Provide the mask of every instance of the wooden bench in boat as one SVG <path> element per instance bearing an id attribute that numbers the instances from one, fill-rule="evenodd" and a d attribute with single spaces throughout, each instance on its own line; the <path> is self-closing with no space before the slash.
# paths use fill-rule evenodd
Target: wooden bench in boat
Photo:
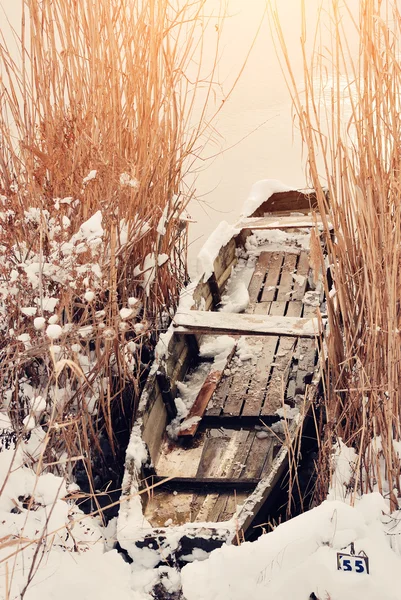
<path id="1" fill-rule="evenodd" d="M 301 216 L 293 215 L 288 215 L 280 216 L 273 215 L 257 218 L 246 218 L 240 221 L 236 224 L 236 228 L 240 229 L 261 230 L 284 229 L 294 229 L 311 228 L 316 226 L 321 227 L 323 226 L 323 221 L 321 215 L 305 215 Z M 330 230 L 332 227 L 331 223 L 328 223 Z"/>
<path id="2" fill-rule="evenodd" d="M 242 335 L 272 335 L 299 336 L 314 337 L 319 334 L 319 321 L 315 318 L 302 318 L 287 316 L 254 315 L 242 314 L 210 312 L 190 310 L 185 312 L 177 312 L 174 318 L 174 324 L 177 328 L 176 332 L 182 334 L 206 334 L 219 335 L 223 334 Z"/>

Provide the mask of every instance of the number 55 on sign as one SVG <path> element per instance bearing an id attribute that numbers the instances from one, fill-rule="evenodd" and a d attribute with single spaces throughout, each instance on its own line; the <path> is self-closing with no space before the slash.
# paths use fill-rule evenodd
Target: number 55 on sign
<path id="1" fill-rule="evenodd" d="M 339 570 L 357 573 L 362 573 L 369 574 L 369 560 L 367 556 L 359 555 L 352 555 L 340 553 L 337 553 L 337 569 Z"/>

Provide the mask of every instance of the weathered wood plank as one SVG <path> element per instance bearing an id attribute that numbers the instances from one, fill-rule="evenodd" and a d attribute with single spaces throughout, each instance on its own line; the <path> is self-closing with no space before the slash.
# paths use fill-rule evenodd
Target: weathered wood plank
<path id="1" fill-rule="evenodd" d="M 299 344 L 298 355 L 298 367 L 296 375 L 295 395 L 299 394 L 303 396 L 305 393 L 306 384 L 313 374 L 315 367 L 317 349 L 316 340 L 312 338 L 306 341 L 305 339 L 299 340 L 304 343 Z M 304 305 L 303 313 L 308 317 L 316 314 L 317 308 L 309 305 Z"/>
<path id="2" fill-rule="evenodd" d="M 300 254 L 295 275 L 294 292 L 292 295 L 292 300 L 298 301 L 302 299 L 305 293 L 307 287 L 308 281 L 309 269 L 310 271 L 309 256 L 306 251 L 302 251 Z M 296 279 L 298 277 L 305 278 L 302 282 Z"/>
<path id="3" fill-rule="evenodd" d="M 220 249 L 219 253 L 214 262 L 214 271 L 217 282 L 226 270 L 228 266 L 232 263 L 236 256 L 235 252 L 236 250 L 236 243 L 233 237 L 226 245 Z"/>
<path id="4" fill-rule="evenodd" d="M 224 477 L 227 471 L 230 467 L 236 452 L 236 441 L 239 431 L 224 430 L 224 434 L 217 430 L 212 430 L 207 432 L 202 454 L 196 476 L 197 478 L 210 477 Z"/>
<path id="5" fill-rule="evenodd" d="M 254 217 L 245 218 L 236 224 L 236 228 L 242 229 L 259 230 L 284 229 L 305 228 L 311 228 L 315 226 L 322 227 L 323 223 L 321 216 L 317 214 L 316 216 L 310 216 L 306 215 L 298 216 L 276 216 Z"/>
<path id="6" fill-rule="evenodd" d="M 244 471 L 247 459 L 254 440 L 255 435 L 255 431 L 249 431 L 243 430 L 239 442 L 236 454 L 233 461 L 230 473 L 230 477 L 235 478 L 239 478 Z"/>
<path id="7" fill-rule="evenodd" d="M 261 297 L 261 302 L 270 302 L 274 300 L 276 295 L 276 288 L 280 277 L 281 269 L 283 263 L 284 257 L 284 253 L 282 252 L 278 253 L 276 252 L 272 254 L 267 275 L 265 281 L 263 291 Z"/>
<path id="8" fill-rule="evenodd" d="M 279 342 L 274 360 L 274 364 L 264 403 L 261 412 L 263 416 L 273 415 L 282 404 L 288 379 L 296 341 L 292 337 L 281 336 Z M 289 302 L 288 307 L 287 314 L 289 314 L 288 318 L 299 316 L 303 310 L 303 306 L 301 302 Z M 276 309 L 280 314 L 283 309 L 283 304 L 278 303 L 271 309 Z"/>
<path id="9" fill-rule="evenodd" d="M 246 401 L 248 387 L 255 374 L 257 358 L 261 350 L 261 343 L 260 338 L 251 337 L 253 338 L 245 338 L 247 344 L 254 352 L 254 357 L 240 364 L 234 365 L 234 373 L 229 376 L 231 379 L 231 385 L 229 393 L 223 408 L 223 416 L 239 416 L 244 402 Z"/>
<path id="10" fill-rule="evenodd" d="M 271 364 L 273 361 L 275 355 L 277 344 L 279 338 L 275 336 L 271 336 L 268 338 L 264 339 L 261 354 L 257 361 L 254 375 L 250 383 L 247 396 L 246 397 L 246 401 L 241 414 L 243 416 L 258 416 L 262 406 L 267 382 L 271 369 Z"/>
<path id="11" fill-rule="evenodd" d="M 287 211 L 296 212 L 305 210 L 309 211 L 318 205 L 315 192 L 311 191 L 290 190 L 286 192 L 278 192 L 273 194 L 264 202 L 263 202 L 253 214 L 254 217 L 263 216 L 267 213 L 273 213 Z"/>
<path id="12" fill-rule="evenodd" d="M 240 480 L 249 480 L 255 478 L 259 478 L 261 474 L 267 458 L 274 442 L 271 436 L 260 438 L 256 434 L 243 471 L 240 477 Z"/>
<path id="13" fill-rule="evenodd" d="M 199 311 L 191 310 L 193 311 L 179 312 L 175 315 L 174 322 L 178 333 L 186 334 L 193 333 L 204 333 L 215 334 L 228 333 L 234 335 L 278 335 L 315 337 L 318 327 L 318 320 L 315 318 L 309 319 L 289 317 L 277 317 L 269 315 L 222 313 Z"/>
<path id="14" fill-rule="evenodd" d="M 206 410 L 206 416 L 220 416 L 221 412 L 229 392 L 231 383 L 231 379 L 226 376 L 220 382 L 212 397 Z"/>
<path id="15" fill-rule="evenodd" d="M 227 441 L 227 437 L 206 437 L 206 438 L 196 476 L 198 478 L 208 477 L 213 471 L 216 462 L 219 463 L 224 452 Z"/>
<path id="16" fill-rule="evenodd" d="M 223 490 L 233 491 L 234 489 L 243 490 L 247 489 L 252 490 L 259 482 L 259 477 L 252 477 L 248 476 L 243 479 L 219 477 L 175 477 L 167 481 L 161 476 L 153 476 L 149 484 L 153 484 L 158 483 L 158 489 L 168 489 L 187 492 L 195 490 L 207 490 L 211 492 L 214 490 Z M 254 468 L 255 471 L 261 472 L 263 468 L 264 463 L 258 467 Z"/>
<path id="17" fill-rule="evenodd" d="M 259 302 L 253 307 L 253 311 L 252 311 L 254 314 L 265 315 L 269 314 L 271 305 L 271 302 Z"/>
<path id="18" fill-rule="evenodd" d="M 210 372 L 202 386 L 190 410 L 186 420 L 198 417 L 201 419 L 205 413 L 207 407 L 223 375 L 224 369 Z M 198 429 L 200 421 L 199 421 L 192 424 L 191 426 L 179 431 L 178 436 L 181 437 L 193 437 L 196 433 Z M 236 349 L 236 344 L 227 358 L 226 365 L 231 361 Z"/>
<path id="19" fill-rule="evenodd" d="M 281 275 L 276 299 L 278 301 L 290 301 L 290 293 L 293 288 L 294 280 L 292 276 L 296 265 L 297 259 L 297 255 L 291 254 L 285 254 L 283 263 L 281 271 Z"/>
<path id="20" fill-rule="evenodd" d="M 279 340 L 279 336 L 271 336 L 263 342 L 263 347 L 261 355 L 258 360 L 256 365 L 255 374 L 250 384 L 246 401 L 242 412 L 242 416 L 259 416 L 263 403 L 268 379 L 272 368 L 271 366 L 273 362 Z M 269 308 L 270 313 L 274 316 L 283 316 L 287 306 L 287 301 L 271 301 Z M 302 310 L 302 305 L 300 302 L 300 310 Z"/>
<path id="21" fill-rule="evenodd" d="M 266 274 L 268 268 L 272 257 L 272 253 L 268 252 L 262 252 L 259 257 L 256 264 L 251 280 L 248 287 L 249 299 L 249 305 L 246 312 L 253 313 L 253 308 L 258 301 L 259 294 L 261 290 Z"/>
<path id="22" fill-rule="evenodd" d="M 204 430 L 197 435 L 196 443 L 189 446 L 176 445 L 173 441 L 166 437 L 163 442 L 160 452 L 158 460 L 154 462 L 157 474 L 166 477 L 177 476 L 181 477 L 185 476 L 192 477 L 196 476 L 202 453 L 205 435 Z"/>

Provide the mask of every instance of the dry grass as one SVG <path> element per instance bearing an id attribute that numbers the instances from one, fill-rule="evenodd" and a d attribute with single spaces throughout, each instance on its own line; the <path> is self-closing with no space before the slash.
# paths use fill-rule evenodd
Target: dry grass
<path id="1" fill-rule="evenodd" d="M 335 235 L 331 237 L 326 227 L 330 271 L 336 289 L 331 294 L 326 280 L 328 320 L 326 379 L 326 423 L 320 458 L 323 464 L 329 461 L 333 439 L 340 437 L 358 451 L 358 473 L 354 492 L 366 492 L 376 487 L 389 497 L 394 508 L 401 492 L 399 456 L 392 440 L 400 441 L 401 384 L 400 305 L 401 273 L 401 154 L 400 150 L 401 122 L 399 118 L 401 85 L 400 48 L 401 16 L 396 6 L 386 0 L 361 0 L 359 15 L 355 19 L 346 3 L 332 0 L 330 4 L 330 31 L 319 31 L 309 40 L 305 21 L 301 40 L 304 63 L 304 89 L 298 88 L 276 10 L 270 9 L 301 133 L 306 149 L 310 182 L 317 192 L 320 212 L 334 224 Z M 354 38 L 359 40 L 358 53 L 352 53 L 348 41 Z M 321 480 L 323 497 L 330 479 L 325 474 Z M 385 463 L 385 482 L 380 477 L 379 461 Z M 329 202 L 323 191 L 328 186 Z"/>
<path id="2" fill-rule="evenodd" d="M 222 15 L 211 18 L 203 15 L 205 0 L 188 1 L 150 0 L 45 1 L 23 0 L 22 32 L 17 36 L 21 61 L 14 60 L 3 39 L 0 50 L 0 245 L 2 258 L 0 266 L 0 326 L 3 336 L 0 346 L 0 388 L 15 431 L 22 441 L 32 426 L 44 428 L 46 452 L 34 470 L 48 469 L 71 472 L 79 460 L 94 492 L 91 457 L 104 449 L 103 441 L 112 454 L 117 450 L 112 414 L 129 421 L 133 414 L 159 330 L 166 326 L 187 276 L 186 267 L 187 222 L 182 217 L 192 192 L 182 185 L 185 172 L 209 133 L 205 110 L 214 86 L 217 58 L 206 77 L 202 69 L 204 27 L 221 23 Z M 52 344 L 44 330 L 34 328 L 33 317 L 49 318 L 54 310 L 46 311 L 47 298 L 56 298 L 55 317 L 62 328 L 61 337 Z M 81 225 L 100 210 L 102 229 L 90 237 L 82 234 Z M 200 93 L 204 108 L 196 123 L 192 115 Z M 63 454 L 71 459 L 66 468 L 58 461 Z M 34 408 L 40 396 L 46 402 L 40 411 Z M 218 53 L 220 33 L 216 33 L 216 58 Z M 29 315 L 20 308 L 33 308 Z M 84 179 L 93 171 L 96 177 Z"/>

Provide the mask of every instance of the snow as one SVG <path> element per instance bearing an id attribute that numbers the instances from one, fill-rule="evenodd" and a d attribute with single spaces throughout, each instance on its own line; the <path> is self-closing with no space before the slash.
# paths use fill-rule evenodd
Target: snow
<path id="1" fill-rule="evenodd" d="M 169 257 L 167 254 L 161 254 L 156 257 L 154 253 L 148 253 L 145 258 L 141 269 L 138 265 L 134 270 L 134 276 L 139 277 L 140 275 L 144 275 L 143 279 L 140 280 L 140 284 L 144 289 L 147 296 L 149 296 L 150 290 L 156 275 L 156 263 L 159 268 L 168 261 Z"/>
<path id="2" fill-rule="evenodd" d="M 245 282 L 239 280 L 232 288 L 227 294 L 223 295 L 222 300 L 221 306 L 219 310 L 222 312 L 229 312 L 240 313 L 245 311 L 249 304 L 249 298 L 248 287 Z"/>
<path id="3" fill-rule="evenodd" d="M 212 274 L 214 269 L 214 262 L 219 253 L 220 249 L 226 245 L 234 236 L 240 234 L 240 229 L 236 228 L 232 225 L 229 225 L 226 221 L 222 221 L 209 237 L 208 239 L 198 254 L 197 263 L 197 270 L 200 277 L 203 275 L 203 280 L 207 281 Z"/>
<path id="4" fill-rule="evenodd" d="M 22 313 L 26 316 L 33 316 L 35 315 L 37 311 L 37 307 L 21 307 L 20 309 Z"/>
<path id="5" fill-rule="evenodd" d="M 134 312 L 131 308 L 124 307 L 119 311 L 120 317 L 123 321 L 124 320 L 128 319 L 133 316 Z"/>
<path id="6" fill-rule="evenodd" d="M 167 203 L 157 226 L 157 233 L 162 236 L 165 235 L 166 231 L 166 222 L 168 222 L 168 209 L 169 205 Z"/>
<path id="7" fill-rule="evenodd" d="M 89 242 L 94 240 L 103 236 L 104 231 L 102 227 L 102 214 L 100 210 L 99 210 L 80 226 L 79 235 L 80 239 L 84 239 Z"/>
<path id="8" fill-rule="evenodd" d="M 135 177 L 131 177 L 128 173 L 124 172 L 122 173 L 121 173 L 119 181 L 121 186 L 125 186 L 130 187 L 135 189 L 139 188 L 140 183 L 139 182 Z"/>
<path id="9" fill-rule="evenodd" d="M 46 332 L 47 336 L 52 340 L 59 339 L 62 335 L 63 331 L 60 325 L 56 324 L 51 324 L 47 326 Z"/>
<path id="10" fill-rule="evenodd" d="M 296 188 L 287 185 L 278 180 L 272 179 L 267 179 L 256 182 L 252 187 L 250 193 L 243 206 L 242 211 L 242 216 L 247 217 L 251 216 L 259 207 L 262 204 L 269 199 L 272 195 L 276 193 L 292 191 Z"/>
<path id="11" fill-rule="evenodd" d="M 46 322 L 45 318 L 41 317 L 36 317 L 34 320 L 34 325 L 35 329 L 39 331 L 44 329 Z"/>
<path id="12" fill-rule="evenodd" d="M 85 301 L 89 303 L 92 302 L 95 298 L 95 293 L 91 290 L 87 290 L 85 293 L 84 297 Z"/>
<path id="13" fill-rule="evenodd" d="M 82 182 L 84 185 L 86 184 L 90 181 L 95 179 L 97 175 L 97 170 L 91 170 L 86 177 L 84 177 Z"/>
<path id="14" fill-rule="evenodd" d="M 141 434 L 139 423 L 135 423 L 131 435 L 129 444 L 127 448 L 126 455 L 126 460 L 133 459 L 135 467 L 139 472 L 142 467 L 142 465 L 147 463 L 149 459 L 148 453 L 146 445 L 142 439 Z"/>
<path id="15" fill-rule="evenodd" d="M 183 592 L 187 600 L 233 600 L 277 598 L 281 600 L 305 600 L 314 592 L 318 598 L 365 600 L 394 600 L 400 598 L 401 574 L 401 559 L 391 550 L 381 523 L 382 513 L 388 510 L 385 501 L 378 493 L 365 496 L 354 508 L 339 501 L 326 501 L 318 507 L 277 527 L 274 531 L 263 536 L 253 543 L 244 543 L 240 547 L 226 546 L 213 552 L 206 561 L 189 564 L 182 569 Z M 346 552 L 351 542 L 355 543 L 356 554 L 363 550 L 369 557 L 372 574 L 351 574 L 337 570 L 337 552 L 342 550 Z"/>

